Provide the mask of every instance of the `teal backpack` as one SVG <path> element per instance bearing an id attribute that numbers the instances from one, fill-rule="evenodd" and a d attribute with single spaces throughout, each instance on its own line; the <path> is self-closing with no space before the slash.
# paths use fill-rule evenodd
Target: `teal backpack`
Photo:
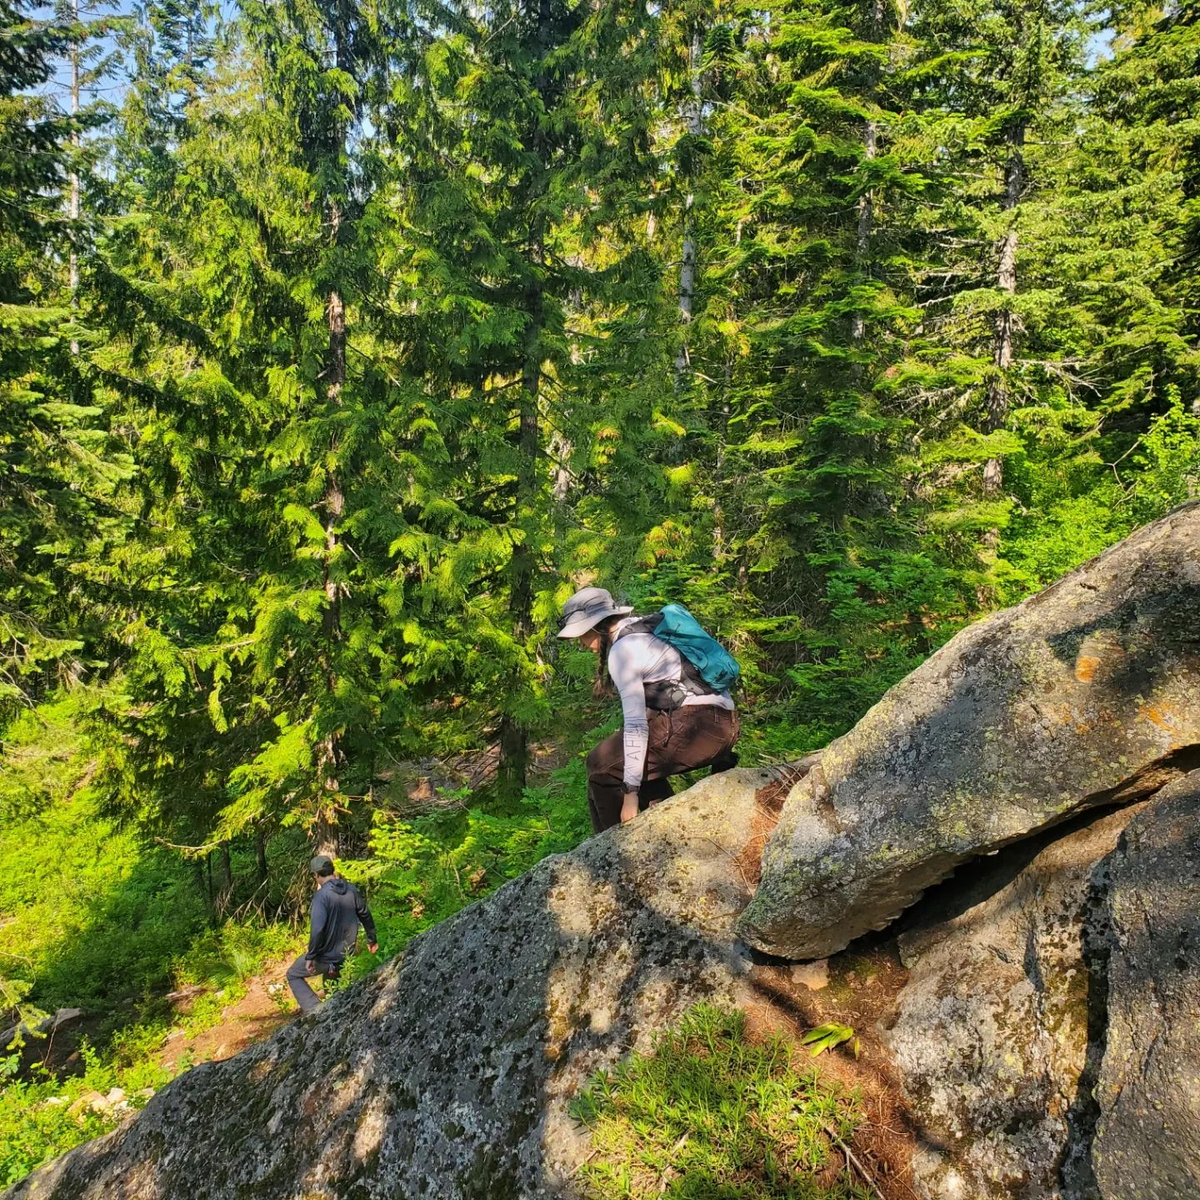
<path id="1" fill-rule="evenodd" d="M 717 640 L 707 633 L 687 609 L 680 605 L 672 603 L 664 606 L 660 613 L 645 618 L 637 623 L 675 648 L 681 654 L 686 678 L 701 691 L 713 693 L 732 692 L 740 681 L 741 673 L 737 661 Z"/>

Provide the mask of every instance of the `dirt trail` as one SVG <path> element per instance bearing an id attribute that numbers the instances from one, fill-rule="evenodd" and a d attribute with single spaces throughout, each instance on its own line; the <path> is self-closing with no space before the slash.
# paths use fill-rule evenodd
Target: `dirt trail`
<path id="1" fill-rule="evenodd" d="M 175 1073 L 187 1057 L 192 1064 L 229 1058 L 269 1035 L 298 1015 L 284 977 L 291 958 L 269 965 L 250 981 L 246 994 L 223 1009 L 220 1023 L 192 1034 L 183 1028 L 177 1028 L 168 1036 L 159 1052 L 160 1064 Z M 178 1006 L 181 1016 L 185 1015 L 199 995 L 182 1000 Z"/>

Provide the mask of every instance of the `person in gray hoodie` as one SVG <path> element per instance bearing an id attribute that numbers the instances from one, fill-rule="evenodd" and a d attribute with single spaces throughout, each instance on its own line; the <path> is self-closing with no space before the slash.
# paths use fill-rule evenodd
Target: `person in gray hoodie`
<path id="1" fill-rule="evenodd" d="M 366 932 L 370 953 L 377 953 L 378 945 L 375 924 L 363 897 L 356 887 L 336 874 L 332 860 L 323 854 L 311 859 L 310 869 L 318 889 L 312 900 L 310 938 L 306 953 L 297 959 L 287 971 L 286 978 L 301 1010 L 307 1013 L 319 1006 L 320 999 L 305 980 L 321 974 L 328 980 L 337 978 L 348 951 L 353 948 L 360 923 Z"/>

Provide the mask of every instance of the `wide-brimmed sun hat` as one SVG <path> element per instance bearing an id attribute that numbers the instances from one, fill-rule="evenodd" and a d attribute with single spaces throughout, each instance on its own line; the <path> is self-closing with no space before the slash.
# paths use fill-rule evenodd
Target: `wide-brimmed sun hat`
<path id="1" fill-rule="evenodd" d="M 558 638 L 577 638 L 608 617 L 629 615 L 633 610 L 631 606 L 617 606 L 611 594 L 603 588 L 589 587 L 578 591 L 564 604 Z"/>

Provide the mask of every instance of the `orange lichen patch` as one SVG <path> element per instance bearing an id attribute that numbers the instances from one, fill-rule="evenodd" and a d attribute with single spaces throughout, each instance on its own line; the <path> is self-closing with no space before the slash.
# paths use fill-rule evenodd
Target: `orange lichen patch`
<path id="1" fill-rule="evenodd" d="M 1081 682 L 1091 682 L 1101 662 L 1099 656 L 1079 654 L 1075 666 L 1075 678 Z"/>
<path id="2" fill-rule="evenodd" d="M 1071 704 L 1044 705 L 1041 711 L 1048 723 L 1057 726 L 1070 728 L 1077 734 L 1086 735 L 1093 731 L 1093 723 L 1083 719 L 1077 707 Z"/>
<path id="3" fill-rule="evenodd" d="M 1183 735 L 1180 725 L 1174 720 L 1175 714 L 1169 707 L 1164 706 L 1144 705 L 1139 710 L 1139 715 L 1175 737 Z"/>

